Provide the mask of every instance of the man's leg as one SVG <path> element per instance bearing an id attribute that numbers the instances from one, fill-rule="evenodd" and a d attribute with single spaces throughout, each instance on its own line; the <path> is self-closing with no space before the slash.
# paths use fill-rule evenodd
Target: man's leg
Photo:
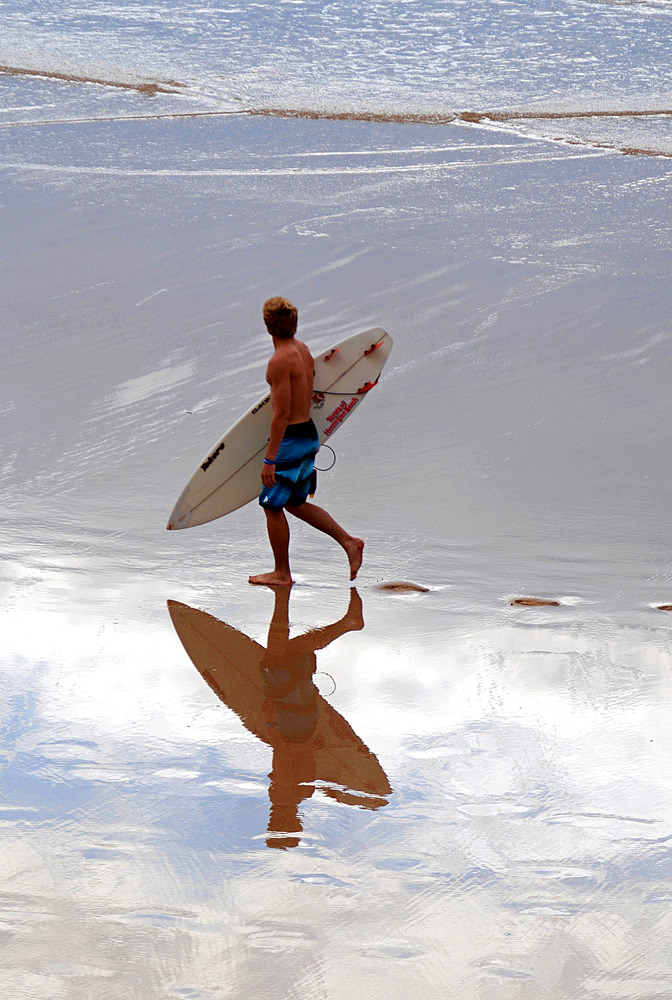
<path id="1" fill-rule="evenodd" d="M 273 554 L 275 566 L 272 572 L 249 577 L 249 583 L 271 586 L 291 586 L 292 582 L 289 561 L 289 527 L 283 510 L 275 511 L 264 508 L 267 521 L 267 531 Z"/>
<path id="2" fill-rule="evenodd" d="M 289 513 L 330 536 L 340 544 L 345 551 L 348 558 L 350 569 L 350 579 L 354 580 L 362 563 L 364 540 L 351 535 L 341 527 L 327 511 L 315 504 L 309 502 L 305 502 L 298 507 L 286 507 Z"/>

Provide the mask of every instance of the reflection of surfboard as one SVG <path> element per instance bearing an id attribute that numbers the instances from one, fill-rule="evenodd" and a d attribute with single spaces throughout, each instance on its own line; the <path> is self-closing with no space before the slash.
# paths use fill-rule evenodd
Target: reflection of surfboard
<path id="1" fill-rule="evenodd" d="M 237 630 L 208 614 L 170 599 L 168 607 L 174 626 L 186 651 L 196 667 L 211 688 L 224 703 L 237 714 L 250 732 L 276 750 L 283 741 L 283 734 L 269 706 L 269 691 L 264 684 L 262 660 L 266 653 L 264 647 Z M 365 745 L 342 716 L 314 690 L 312 713 L 315 717 L 309 734 L 297 741 L 314 757 L 315 780 L 333 787 L 326 790 L 340 800 L 371 808 L 385 805 L 391 790 L 388 780 L 376 757 Z M 361 793 L 356 796 L 348 796 L 348 791 Z M 290 742 L 293 747 L 297 746 L 296 738 Z"/>
<path id="2" fill-rule="evenodd" d="M 257 497 L 261 489 L 260 474 L 264 451 L 269 440 L 271 416 L 270 397 L 268 393 L 254 404 L 215 444 L 202 461 L 179 498 L 169 519 L 168 529 L 184 528 L 204 523 L 229 513 Z M 330 438 L 376 383 L 392 347 L 392 339 L 382 328 L 374 328 L 349 337 L 315 357 L 314 395 L 311 416 L 317 426 L 321 444 Z"/>

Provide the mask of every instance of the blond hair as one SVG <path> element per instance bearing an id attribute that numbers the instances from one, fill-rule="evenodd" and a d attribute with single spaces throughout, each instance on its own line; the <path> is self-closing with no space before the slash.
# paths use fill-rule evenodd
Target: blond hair
<path id="1" fill-rule="evenodd" d="M 298 310 L 288 299 L 278 296 L 267 299 L 263 307 L 263 318 L 269 334 L 279 339 L 289 339 L 295 335 L 298 321 Z"/>

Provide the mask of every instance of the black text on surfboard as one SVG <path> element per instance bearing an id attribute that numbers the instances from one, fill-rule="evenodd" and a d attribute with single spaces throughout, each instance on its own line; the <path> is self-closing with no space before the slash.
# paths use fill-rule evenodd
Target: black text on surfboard
<path id="1" fill-rule="evenodd" d="M 253 415 L 263 408 L 270 400 L 270 395 L 268 395 L 256 406 L 251 411 Z"/>
<path id="2" fill-rule="evenodd" d="M 222 441 L 218 446 L 208 457 L 201 465 L 201 469 L 205 472 L 209 468 L 220 453 L 224 450 L 225 446 L 225 442 Z"/>

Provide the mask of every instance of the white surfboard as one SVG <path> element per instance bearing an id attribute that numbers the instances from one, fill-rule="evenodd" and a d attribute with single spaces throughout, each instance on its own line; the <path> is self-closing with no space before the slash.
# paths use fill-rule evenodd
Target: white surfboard
<path id="1" fill-rule="evenodd" d="M 205 523 L 234 511 L 257 497 L 261 489 L 260 473 L 265 450 L 269 440 L 271 416 L 270 394 L 266 393 L 214 444 L 201 462 L 178 499 L 168 521 L 168 530 L 186 528 Z M 392 347 L 392 339 L 382 328 L 376 327 L 351 336 L 315 356 L 314 390 L 311 416 L 317 428 L 321 444 L 328 440 L 375 386 Z"/>

